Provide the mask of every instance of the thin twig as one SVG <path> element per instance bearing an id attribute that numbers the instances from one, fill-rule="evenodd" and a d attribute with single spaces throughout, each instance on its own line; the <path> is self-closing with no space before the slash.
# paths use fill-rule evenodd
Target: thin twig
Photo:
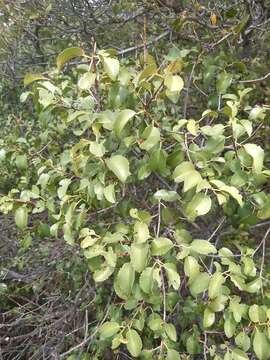
<path id="1" fill-rule="evenodd" d="M 254 79 L 244 80 L 237 81 L 239 82 L 237 83 L 242 83 L 251 84 L 263 81 L 270 77 L 270 72 L 268 73 L 262 77 Z"/>
<path id="2" fill-rule="evenodd" d="M 266 240 L 270 232 L 270 227 L 269 227 L 264 236 L 262 240 L 262 255 L 260 271 L 260 278 L 262 277 L 264 265 L 265 259 L 265 254 Z"/>
<path id="3" fill-rule="evenodd" d="M 189 94 L 190 86 L 192 81 L 195 68 L 197 64 L 197 62 L 196 61 L 193 65 L 191 72 L 189 76 L 187 85 L 187 89 L 184 101 L 183 118 L 186 119 L 187 114 L 187 110 L 189 98 Z"/>

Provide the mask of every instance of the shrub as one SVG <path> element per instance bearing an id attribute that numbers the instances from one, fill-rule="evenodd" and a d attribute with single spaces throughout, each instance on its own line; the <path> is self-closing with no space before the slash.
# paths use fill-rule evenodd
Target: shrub
<path id="1" fill-rule="evenodd" d="M 238 73 L 227 73 L 223 55 L 216 59 L 217 65 L 213 72 L 209 67 L 210 57 L 197 61 L 196 70 L 202 93 L 208 89 L 213 95 L 195 98 L 189 94 L 191 77 L 189 58 L 191 51 L 172 51 L 159 66 L 149 54 L 145 63 L 128 60 L 120 62 L 109 49 L 88 56 L 79 48 L 68 48 L 57 57 L 57 69 L 52 69 L 47 75 L 27 74 L 24 83 L 30 89 L 21 95 L 22 102 L 31 102 L 33 106 L 31 118 L 26 119 L 15 141 L 7 136 L 0 151 L 1 171 L 16 174 L 16 183 L 0 201 L 0 210 L 4 213 L 13 212 L 17 226 L 25 236 L 28 232 L 63 237 L 68 245 L 81 252 L 97 287 L 112 287 L 115 294 L 108 313 L 99 324 L 98 331 L 101 346 L 126 351 L 134 358 L 175 360 L 193 358 L 204 353 L 204 358 L 243 360 L 254 354 L 261 360 L 270 358 L 268 277 L 265 268 L 265 256 L 267 231 L 258 245 L 249 233 L 270 216 L 270 198 L 266 191 L 270 173 L 265 166 L 266 146 L 267 107 L 252 105 L 253 87 L 247 89 L 238 80 Z M 82 58 L 82 64 L 68 65 L 68 61 L 78 56 Z M 191 117 L 189 107 L 193 101 L 195 108 Z M 262 256 L 257 262 L 257 256 L 262 250 Z"/>

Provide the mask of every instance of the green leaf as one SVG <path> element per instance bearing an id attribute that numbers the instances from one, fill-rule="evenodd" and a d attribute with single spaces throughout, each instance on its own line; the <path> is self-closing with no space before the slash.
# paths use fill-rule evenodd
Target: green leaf
<path id="1" fill-rule="evenodd" d="M 212 326 L 214 324 L 215 320 L 215 313 L 208 308 L 205 308 L 204 313 L 203 322 L 203 326 L 204 328 L 208 328 Z"/>
<path id="2" fill-rule="evenodd" d="M 164 328 L 165 326 L 165 331 L 167 335 L 172 341 L 176 342 L 177 340 L 177 335 L 176 330 L 174 325 L 172 324 L 165 323 Z"/>
<path id="3" fill-rule="evenodd" d="M 109 57 L 105 57 L 103 58 L 104 64 L 104 69 L 105 71 L 111 79 L 111 80 L 115 81 L 119 73 L 120 67 L 119 61 L 116 59 Z"/>
<path id="4" fill-rule="evenodd" d="M 22 206 L 18 208 L 17 208 L 15 212 L 14 219 L 15 217 L 15 222 L 18 228 L 22 230 L 23 230 L 27 227 L 28 223 L 28 211 L 26 207 Z"/>
<path id="5" fill-rule="evenodd" d="M 240 332 L 235 338 L 235 342 L 237 346 L 238 346 L 245 351 L 248 351 L 250 347 L 251 344 L 249 336 L 243 331 L 244 332 Z"/>
<path id="6" fill-rule="evenodd" d="M 162 189 L 160 190 L 159 190 L 154 194 L 154 198 L 158 199 L 156 200 L 161 200 L 169 202 L 175 201 L 175 200 L 179 199 L 179 196 L 176 191 L 173 191 Z"/>
<path id="7" fill-rule="evenodd" d="M 143 80 L 155 74 L 157 70 L 157 67 L 155 63 L 153 63 L 145 67 L 143 71 L 140 74 L 139 72 L 138 80 L 137 80 L 139 84 L 142 80 Z"/>
<path id="8" fill-rule="evenodd" d="M 257 216 L 258 218 L 264 220 L 270 218 L 270 200 L 258 211 Z"/>
<path id="9" fill-rule="evenodd" d="M 25 75 L 24 80 L 24 85 L 25 87 L 36 81 L 45 80 L 47 80 L 47 78 L 46 78 L 41 74 L 35 74 L 29 73 Z"/>
<path id="10" fill-rule="evenodd" d="M 188 337 L 186 341 L 186 348 L 189 354 L 196 355 L 201 353 L 201 350 L 199 342 L 197 337 L 195 336 L 197 335 L 192 335 Z M 216 359 L 214 360 L 218 360 L 220 359 Z"/>
<path id="11" fill-rule="evenodd" d="M 60 71 L 67 62 L 74 58 L 84 56 L 84 50 L 78 47 L 70 47 L 61 52 L 57 57 L 56 62 L 58 71 Z"/>
<path id="12" fill-rule="evenodd" d="M 126 336 L 127 341 L 128 341 L 126 345 L 129 352 L 133 357 L 137 357 L 141 354 L 142 348 L 142 341 L 139 335 L 136 330 L 135 330 L 132 329 L 127 331 Z"/>
<path id="13" fill-rule="evenodd" d="M 217 272 L 211 277 L 209 284 L 208 290 L 208 294 L 209 298 L 213 299 L 219 295 L 221 294 L 221 287 L 225 281 L 225 279 L 222 274 L 223 273 Z"/>
<path id="14" fill-rule="evenodd" d="M 125 263 L 120 269 L 117 276 L 118 283 L 121 289 L 124 293 L 124 294 L 128 295 L 131 293 L 133 286 L 135 278 L 135 273 L 134 269 L 131 264 L 132 263 Z"/>
<path id="15" fill-rule="evenodd" d="M 206 240 L 196 239 L 192 241 L 191 246 L 191 250 L 197 253 L 204 255 L 213 254 L 217 253 L 217 251 L 214 245 L 213 245 L 208 241 Z"/>
<path id="16" fill-rule="evenodd" d="M 100 255 L 102 255 L 104 250 L 102 245 L 100 245 L 96 244 L 95 246 L 91 246 L 91 247 L 86 249 L 84 252 L 84 256 L 88 259 L 90 259 L 96 257 Z"/>
<path id="17" fill-rule="evenodd" d="M 251 121 L 247 120 L 240 120 L 241 125 L 242 125 L 249 137 L 252 135 L 253 128 L 252 125 Z"/>
<path id="18" fill-rule="evenodd" d="M 87 236 L 81 241 L 81 245 L 80 243 L 82 249 L 85 249 L 92 246 L 98 241 L 98 237 L 95 237 Z"/>
<path id="19" fill-rule="evenodd" d="M 109 247 L 107 252 L 105 252 L 103 253 L 103 257 L 104 257 L 109 266 L 114 267 L 116 266 L 117 260 L 117 253 L 115 253 L 112 247 Z"/>
<path id="20" fill-rule="evenodd" d="M 154 146 L 160 142 L 160 133 L 159 129 L 153 126 L 148 126 L 144 131 L 142 135 L 143 140 L 140 143 L 140 148 L 144 150 L 148 151 Z"/>
<path id="21" fill-rule="evenodd" d="M 185 275 L 191 278 L 195 277 L 200 271 L 200 267 L 197 260 L 193 257 L 191 256 L 187 256 L 184 261 L 184 269 Z"/>
<path id="22" fill-rule="evenodd" d="M 266 313 L 262 307 L 256 304 L 255 304 L 251 306 L 250 305 L 249 312 L 249 316 L 250 320 L 256 323 L 261 323 L 266 322 L 267 318 L 267 314 Z"/>
<path id="23" fill-rule="evenodd" d="M 90 72 L 87 72 L 81 76 L 78 82 L 78 86 L 80 89 L 81 90 L 91 90 L 89 89 L 93 86 L 95 82 L 96 76 L 94 73 Z"/>
<path id="24" fill-rule="evenodd" d="M 144 222 L 137 221 L 134 226 L 134 238 L 135 242 L 139 244 L 139 243 L 143 243 L 147 241 L 149 239 L 150 235 L 149 230 L 147 224 L 143 223 Z"/>
<path id="25" fill-rule="evenodd" d="M 194 279 L 192 278 L 189 282 L 189 288 L 192 295 L 195 296 L 207 290 L 209 282 L 209 275 L 206 273 L 205 272 L 198 274 Z"/>
<path id="26" fill-rule="evenodd" d="M 136 114 L 133 110 L 126 109 L 124 110 L 123 110 L 118 113 L 117 113 L 113 128 L 117 137 L 120 138 L 122 130 L 123 130 L 125 126 L 132 117 Z"/>
<path id="27" fill-rule="evenodd" d="M 245 144 L 244 147 L 245 151 L 253 158 L 253 170 L 256 174 L 260 174 L 262 171 L 264 159 L 264 150 L 259 146 L 258 145 L 249 143 L 250 144 Z"/>
<path id="28" fill-rule="evenodd" d="M 114 184 L 109 184 L 111 185 L 106 186 L 103 191 L 105 197 L 107 201 L 111 202 L 109 203 L 114 203 L 116 202 L 115 193 Z"/>
<path id="29" fill-rule="evenodd" d="M 111 345 L 112 350 L 114 350 L 118 348 L 121 344 L 126 342 L 126 341 L 121 334 L 119 334 L 113 338 L 112 341 L 112 347 Z"/>
<path id="30" fill-rule="evenodd" d="M 216 84 L 217 90 L 219 94 L 225 94 L 232 81 L 232 76 L 229 74 L 225 72 L 221 73 L 220 73 L 217 78 L 217 82 Z"/>
<path id="31" fill-rule="evenodd" d="M 176 167 L 173 173 L 173 178 L 176 183 L 179 183 L 184 181 L 184 186 L 183 191 L 185 192 L 194 187 L 198 185 L 202 180 L 202 178 L 199 172 L 195 170 L 195 169 L 194 165 L 190 162 L 185 161 Z"/>
<path id="32" fill-rule="evenodd" d="M 144 270 L 147 264 L 148 257 L 149 251 L 149 247 L 148 243 L 144 242 L 145 243 L 136 243 L 131 245 L 130 256 L 131 263 L 133 267 L 135 270 L 136 271 L 140 273 L 141 272 Z"/>
<path id="33" fill-rule="evenodd" d="M 195 120 L 191 119 L 190 121 L 189 119 L 186 126 L 188 131 L 194 136 L 196 136 L 198 132 L 199 125 L 198 124 Z"/>
<path id="34" fill-rule="evenodd" d="M 27 158 L 27 156 L 25 155 L 17 155 L 15 161 L 16 167 L 20 170 L 26 170 L 27 168 L 28 163 Z"/>
<path id="35" fill-rule="evenodd" d="M 107 266 L 102 267 L 104 268 L 95 271 L 93 275 L 93 277 L 94 281 L 98 283 L 99 282 L 103 282 L 109 278 L 113 273 L 115 269 L 113 268 L 115 267 Z"/>
<path id="36" fill-rule="evenodd" d="M 104 143 L 99 143 L 95 141 L 94 141 L 90 143 L 89 149 L 92 154 L 97 157 L 102 157 L 105 153 L 105 148 L 103 144 Z"/>
<path id="37" fill-rule="evenodd" d="M 180 360 L 180 356 L 178 352 L 176 350 L 172 349 L 168 349 L 167 354 L 166 360 Z"/>
<path id="38" fill-rule="evenodd" d="M 185 213 L 189 219 L 194 220 L 197 216 L 201 216 L 206 214 L 210 211 L 212 204 L 211 197 L 203 193 L 197 193 L 187 205 L 185 208 Z"/>
<path id="39" fill-rule="evenodd" d="M 66 242 L 70 245 L 74 245 L 74 238 L 72 228 L 69 224 L 64 224 L 63 227 L 64 238 Z"/>
<path id="40" fill-rule="evenodd" d="M 249 119 L 254 121 L 259 120 L 264 120 L 265 116 L 266 116 L 265 111 L 266 113 L 266 108 L 258 106 L 257 106 L 253 108 L 252 108 L 249 115 Z"/>
<path id="41" fill-rule="evenodd" d="M 236 328 L 236 323 L 234 319 L 232 314 L 230 313 L 225 319 L 224 326 L 224 330 L 225 334 L 228 338 L 232 338 L 234 335 Z"/>
<path id="42" fill-rule="evenodd" d="M 149 167 L 151 171 L 155 172 L 155 171 L 162 175 L 165 173 L 166 169 L 167 154 L 163 149 L 157 148 L 159 149 L 155 149 L 151 152 L 150 157 L 148 164 Z"/>
<path id="43" fill-rule="evenodd" d="M 223 183 L 222 181 L 218 180 L 212 180 L 211 183 L 212 184 L 216 186 L 219 190 L 228 194 L 236 200 L 241 207 L 243 206 L 243 201 L 242 196 L 239 192 L 238 189 L 233 186 L 229 186 Z"/>
<path id="44" fill-rule="evenodd" d="M 106 322 L 100 327 L 99 331 L 101 338 L 104 339 L 111 337 L 116 334 L 119 330 L 120 329 L 120 325 L 116 322 Z"/>
<path id="45" fill-rule="evenodd" d="M 141 274 L 139 280 L 139 284 L 141 288 L 145 293 L 149 294 L 152 292 L 153 286 L 153 280 L 154 268 L 152 267 L 147 267 Z"/>
<path id="46" fill-rule="evenodd" d="M 6 150 L 4 149 L 0 149 L 0 162 L 4 161 L 6 157 Z"/>
<path id="47" fill-rule="evenodd" d="M 59 199 L 63 199 L 63 198 L 66 194 L 68 188 L 71 182 L 71 179 L 62 179 L 59 183 L 60 186 L 57 191 L 57 196 L 58 194 Z"/>
<path id="48" fill-rule="evenodd" d="M 165 263 L 164 266 L 165 270 L 168 280 L 169 286 L 171 286 L 176 290 L 178 290 L 180 286 L 180 277 L 177 271 L 176 265 L 172 263 Z"/>
<path id="49" fill-rule="evenodd" d="M 115 175 L 120 181 L 124 183 L 129 175 L 131 175 L 129 169 L 129 163 L 128 159 L 121 155 L 115 155 L 105 161 L 108 167 Z"/>
<path id="50" fill-rule="evenodd" d="M 232 352 L 233 360 L 249 360 L 249 358 L 246 354 L 246 353 L 239 349 L 236 348 L 232 350 Z"/>
<path id="51" fill-rule="evenodd" d="M 200 128 L 201 131 L 204 135 L 209 136 L 216 137 L 222 135 L 224 131 L 224 125 L 220 124 L 217 124 L 212 126 L 208 125 L 204 126 Z"/>
<path id="52" fill-rule="evenodd" d="M 151 251 L 153 256 L 161 256 L 166 254 L 173 246 L 173 244 L 171 240 L 167 238 L 163 237 L 160 237 L 153 240 L 151 246 Z"/>
<path id="53" fill-rule="evenodd" d="M 154 312 L 149 316 L 148 321 L 148 327 L 154 332 L 160 332 L 162 329 L 163 325 L 163 321 L 159 314 L 158 314 Z"/>
<path id="54" fill-rule="evenodd" d="M 183 89 L 184 85 L 183 79 L 178 75 L 170 75 L 166 77 L 164 83 L 166 87 L 167 87 L 169 91 L 173 92 L 177 92 L 178 93 Z"/>
<path id="55" fill-rule="evenodd" d="M 256 331 L 255 329 L 255 335 L 253 341 L 253 348 L 255 353 L 259 360 L 268 360 L 270 356 L 270 344 L 268 339 L 264 332 L 261 331 L 257 329 Z"/>
<path id="56" fill-rule="evenodd" d="M 246 291 L 250 293 L 256 293 L 261 289 L 262 285 L 262 280 L 259 278 L 256 279 L 246 284 L 245 288 L 245 292 Z"/>

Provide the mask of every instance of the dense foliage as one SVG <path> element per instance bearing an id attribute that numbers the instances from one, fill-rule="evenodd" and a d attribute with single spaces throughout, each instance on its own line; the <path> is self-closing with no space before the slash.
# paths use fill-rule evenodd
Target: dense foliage
<path id="1" fill-rule="evenodd" d="M 246 44 L 244 40 L 254 29 L 244 3 L 240 2 L 238 11 L 226 4 L 218 8 L 196 5 L 193 10 L 199 18 L 189 16 L 173 2 L 158 2 L 141 9 L 132 21 L 142 14 L 167 9 L 166 30 L 169 22 L 177 32 L 192 30 L 199 37 L 193 25 L 206 26 L 202 35 L 203 44 L 190 44 L 188 38 L 183 47 L 178 43 L 162 44 L 151 53 L 146 35 L 146 25 L 155 27 L 157 23 L 144 20 L 144 42 L 134 50 L 143 49 L 138 56 L 119 57 L 125 53 L 111 48 L 98 49 L 94 38 L 90 45 L 69 47 L 59 53 L 55 64 L 51 62 L 45 71 L 28 69 L 23 84 L 16 84 L 15 91 L 7 80 L 2 81 L 1 94 L 3 134 L 0 140 L 0 212 L 8 218 L 11 214 L 18 229 L 19 249 L 14 260 L 4 262 L 5 268 L 12 267 L 19 271 L 25 268 L 32 250 L 37 261 L 55 266 L 61 275 L 56 285 L 68 303 L 73 304 L 63 322 L 75 321 L 72 312 L 76 312 L 76 332 L 82 329 L 82 335 L 71 342 L 56 326 L 63 319 L 50 323 L 56 312 L 43 318 L 50 337 L 55 327 L 53 341 L 40 350 L 36 344 L 22 346 L 22 350 L 4 350 L 5 359 L 23 358 L 108 359 L 190 359 L 239 360 L 252 359 L 267 360 L 270 356 L 270 297 L 267 241 L 270 233 L 269 156 L 269 114 L 267 76 L 260 73 L 267 67 L 260 57 L 243 59 Z M 26 317 L 35 342 L 39 330 L 43 335 L 44 327 L 32 325 L 49 299 L 44 295 L 53 285 L 43 288 L 51 273 L 44 280 L 27 281 L 25 286 L 16 285 L 19 274 L 8 270 L 0 285 L 1 301 L 6 312 L 1 322 L 15 313 L 15 325 Z M 28 298 L 29 294 L 38 294 L 38 301 L 30 305 L 43 304 L 22 314 L 25 304 L 13 310 L 12 293 Z M 120 7 L 111 9 L 123 15 L 127 25 L 134 3 L 128 10 L 122 2 Z M 18 21 L 10 25 L 8 36 L 19 36 Z M 54 14 L 56 4 L 52 3 L 39 10 Z M 256 11 L 257 31 L 262 25 L 262 14 Z M 48 256 L 49 249 L 60 252 L 53 260 Z M 217 30 L 210 44 L 208 35 L 213 29 Z M 17 61 L 30 55 L 18 53 Z M 7 349 L 10 339 L 7 335 L 4 340 Z M 224 28 L 217 23 L 225 17 Z M 65 340 L 55 345 L 58 336 Z M 105 36 L 109 42 L 114 32 Z M 250 13 L 257 2 L 249 5 Z M 97 5 L 87 1 L 98 12 Z M 82 326 L 81 314 L 86 314 Z M 56 50 L 64 44 L 57 42 Z M 2 73 L 12 75 L 5 68 Z M 123 45 L 128 40 L 122 35 Z M 5 11 L 12 10 L 5 4 Z M 15 285 L 8 277 L 15 278 Z M 55 24 L 53 16 L 48 19 Z"/>

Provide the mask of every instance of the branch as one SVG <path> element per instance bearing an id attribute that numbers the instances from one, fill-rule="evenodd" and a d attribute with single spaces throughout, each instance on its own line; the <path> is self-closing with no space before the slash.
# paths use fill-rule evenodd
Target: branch
<path id="1" fill-rule="evenodd" d="M 131 47 L 118 51 L 118 55 L 123 55 L 127 53 L 129 53 L 144 47 L 145 45 L 145 44 L 141 44 L 136 46 Z M 168 35 L 170 34 L 171 30 L 168 30 L 163 33 L 150 41 L 147 42 L 146 45 L 147 46 L 148 46 L 164 38 Z"/>
<path id="2" fill-rule="evenodd" d="M 267 79 L 269 76 L 270 78 L 270 72 L 268 73 L 264 76 L 259 78 L 246 80 L 241 80 L 237 82 L 239 83 L 249 83 L 251 84 L 263 81 Z"/>

